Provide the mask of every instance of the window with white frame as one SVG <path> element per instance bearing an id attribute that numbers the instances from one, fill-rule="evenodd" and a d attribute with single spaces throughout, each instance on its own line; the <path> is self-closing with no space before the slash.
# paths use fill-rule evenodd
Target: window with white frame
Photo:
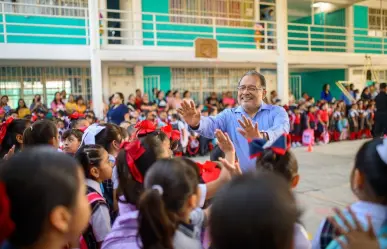
<path id="1" fill-rule="evenodd" d="M 239 79 L 248 71 L 253 69 L 241 69 L 219 68 L 212 69 L 196 68 L 172 68 L 172 78 L 171 89 L 177 90 L 181 93 L 187 90 L 191 91 L 191 95 L 195 102 L 202 103 L 213 92 L 217 93 L 219 98 L 221 98 L 223 93 L 228 92 L 232 92 L 235 98 L 237 95 L 237 90 Z"/>
<path id="2" fill-rule="evenodd" d="M 254 21 L 254 0 L 170 0 L 169 2 L 170 6 L 171 22 L 184 23 L 207 24 L 212 24 L 212 17 L 218 17 L 216 25 L 233 26 L 238 26 L 251 27 L 253 23 L 247 20 Z M 243 20 L 236 20 L 241 19 Z"/>
<path id="3" fill-rule="evenodd" d="M 23 98 L 28 105 L 30 105 L 35 95 L 40 94 L 44 102 L 49 105 L 54 98 L 55 92 L 66 90 L 67 94 L 72 94 L 75 96 L 82 96 L 88 101 L 91 97 L 91 84 L 90 69 L 78 67 L 73 68 L 65 67 L 0 67 L 0 95 L 8 95 L 10 100 L 10 105 L 12 108 L 16 108 L 18 99 Z"/>
<path id="4" fill-rule="evenodd" d="M 368 17 L 369 25 L 369 29 L 372 30 L 387 30 L 387 10 L 383 10 L 379 9 L 369 8 Z"/>
<path id="5" fill-rule="evenodd" d="M 11 13 L 15 13 L 35 15 L 65 16 L 76 17 L 82 17 L 86 16 L 88 4 L 88 0 L 17 0 L 13 1 L 5 1 L 5 11 Z"/>

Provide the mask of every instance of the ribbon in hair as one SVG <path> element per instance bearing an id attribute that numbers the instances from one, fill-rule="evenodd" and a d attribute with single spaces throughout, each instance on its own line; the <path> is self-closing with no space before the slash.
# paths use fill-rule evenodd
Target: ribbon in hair
<path id="1" fill-rule="evenodd" d="M 99 134 L 101 131 L 105 129 L 105 126 L 101 126 L 97 124 L 92 124 L 85 130 L 83 136 L 82 135 L 82 140 L 81 145 L 86 145 L 95 144 L 95 136 Z"/>
<path id="2" fill-rule="evenodd" d="M 10 216 L 11 209 L 11 205 L 8 197 L 6 192 L 6 188 L 4 184 L 5 183 L 0 183 L 0 243 L 7 239 L 12 233 L 15 229 L 15 225 Z"/>
<path id="3" fill-rule="evenodd" d="M 385 138 L 384 140 L 383 138 L 383 143 L 376 146 L 376 149 L 379 156 L 384 163 L 387 164 L 387 138 Z"/>
<path id="4" fill-rule="evenodd" d="M 161 127 L 160 130 L 165 133 L 168 137 L 169 138 L 171 139 L 173 129 L 171 125 L 169 123 L 168 125 Z"/>
<path id="5" fill-rule="evenodd" d="M 201 177 L 205 183 L 210 182 L 217 179 L 219 176 L 221 170 L 216 166 L 218 166 L 216 162 L 208 161 L 207 161 L 203 163 L 204 164 L 198 162 L 196 163 L 199 169 L 199 172 Z"/>
<path id="6" fill-rule="evenodd" d="M 152 122 L 148 120 L 144 120 L 136 124 L 135 127 L 137 130 L 136 134 L 139 135 L 146 135 L 148 134 L 156 131 L 156 125 Z"/>
<path id="7" fill-rule="evenodd" d="M 180 131 L 176 130 L 172 130 L 171 135 L 171 139 L 172 141 L 176 141 L 180 139 L 180 135 L 181 135 Z"/>
<path id="8" fill-rule="evenodd" d="M 1 145 L 7 132 L 7 130 L 8 126 L 12 123 L 14 119 L 11 117 L 10 116 L 7 120 L 0 125 L 0 143 Z"/>
<path id="9" fill-rule="evenodd" d="M 285 153 L 289 150 L 291 146 L 291 142 L 290 135 L 288 134 L 282 134 L 276 141 L 275 139 L 274 143 L 270 145 L 272 146 L 266 147 L 266 143 L 267 141 L 263 139 L 256 139 L 251 142 L 250 142 L 249 146 L 250 152 L 250 158 L 254 158 L 260 156 L 264 150 L 272 150 L 275 154 L 280 155 L 285 155 Z"/>
<path id="10" fill-rule="evenodd" d="M 135 163 L 135 161 L 139 158 L 144 154 L 146 150 L 142 145 L 140 140 L 136 140 L 132 142 L 127 142 L 123 143 L 121 147 L 125 150 L 126 160 L 129 170 L 132 176 L 137 182 L 142 183 L 143 183 L 144 177 L 140 172 L 137 167 Z"/>

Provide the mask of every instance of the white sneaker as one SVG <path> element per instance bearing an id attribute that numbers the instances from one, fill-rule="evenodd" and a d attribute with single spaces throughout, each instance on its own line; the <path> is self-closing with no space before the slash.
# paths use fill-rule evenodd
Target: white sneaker
<path id="1" fill-rule="evenodd" d="M 302 144 L 299 142 L 297 142 L 296 145 L 298 147 L 302 147 Z"/>
<path id="2" fill-rule="evenodd" d="M 296 148 L 297 146 L 297 145 L 294 141 L 291 146 L 293 147 L 291 148 Z"/>

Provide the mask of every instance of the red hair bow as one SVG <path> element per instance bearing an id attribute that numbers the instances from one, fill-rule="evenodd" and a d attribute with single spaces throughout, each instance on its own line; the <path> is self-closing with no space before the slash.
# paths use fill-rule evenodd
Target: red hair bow
<path id="1" fill-rule="evenodd" d="M 177 130 L 173 130 L 171 134 L 171 139 L 172 141 L 176 141 L 180 139 L 180 137 L 181 133 Z"/>
<path id="2" fill-rule="evenodd" d="M 0 125 L 0 143 L 1 145 L 7 132 L 7 130 L 8 126 L 12 123 L 14 119 L 11 117 L 10 116 L 7 120 Z"/>
<path id="3" fill-rule="evenodd" d="M 199 168 L 199 172 L 202 178 L 205 183 L 210 182 L 216 180 L 219 176 L 221 170 L 217 167 L 217 163 L 211 161 L 207 161 L 202 164 L 198 162 L 196 163 Z"/>
<path id="4" fill-rule="evenodd" d="M 135 160 L 136 160 L 144 154 L 146 150 L 145 149 L 141 144 L 141 140 L 136 140 L 132 142 L 124 142 L 121 146 L 126 152 L 126 161 L 128 165 L 129 170 L 131 174 L 136 181 L 140 183 L 143 183 L 144 177 L 138 169 L 136 165 L 135 164 Z"/>
<path id="5" fill-rule="evenodd" d="M 154 132 L 156 129 L 156 125 L 152 122 L 148 120 L 144 120 L 136 124 L 135 127 L 137 130 L 137 135 L 145 135 Z"/>
<path id="6" fill-rule="evenodd" d="M 69 114 L 69 118 L 72 119 L 78 119 L 86 116 L 83 114 L 81 114 L 77 112 L 73 112 L 70 116 Z"/>
<path id="7" fill-rule="evenodd" d="M 7 195 L 5 185 L 2 183 L 0 183 L 0 243 L 7 239 L 12 233 L 15 229 L 15 225 L 10 216 L 11 207 L 10 202 Z"/>
<path id="8" fill-rule="evenodd" d="M 161 127 L 160 130 L 165 133 L 168 137 L 169 138 L 171 138 L 172 134 L 172 130 L 173 130 L 171 125 L 169 123 L 168 125 Z"/>

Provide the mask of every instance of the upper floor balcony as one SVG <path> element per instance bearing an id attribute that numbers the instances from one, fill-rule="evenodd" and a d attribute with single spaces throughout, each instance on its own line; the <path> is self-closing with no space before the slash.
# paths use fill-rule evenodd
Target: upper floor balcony
<path id="1" fill-rule="evenodd" d="M 99 9 L 99 15 L 97 22 L 101 50 L 118 49 L 143 49 L 141 50 L 160 48 L 175 50 L 186 48 L 193 48 L 195 40 L 199 38 L 208 38 L 217 40 L 219 50 L 251 54 L 252 51 L 260 51 L 274 54 L 277 46 L 277 23 L 273 21 L 255 21 L 247 19 L 150 12 L 137 12 L 121 10 Z M 90 43 L 90 24 L 89 11 L 87 7 L 70 7 L 62 6 L 0 2 L 0 44 L 34 44 L 61 45 L 65 46 L 74 45 L 87 47 Z M 287 24 L 288 30 L 288 51 L 343 53 L 382 54 L 387 54 L 387 34 L 385 30 L 377 31 L 362 27 L 354 26 L 317 25 L 294 21 Z"/>

